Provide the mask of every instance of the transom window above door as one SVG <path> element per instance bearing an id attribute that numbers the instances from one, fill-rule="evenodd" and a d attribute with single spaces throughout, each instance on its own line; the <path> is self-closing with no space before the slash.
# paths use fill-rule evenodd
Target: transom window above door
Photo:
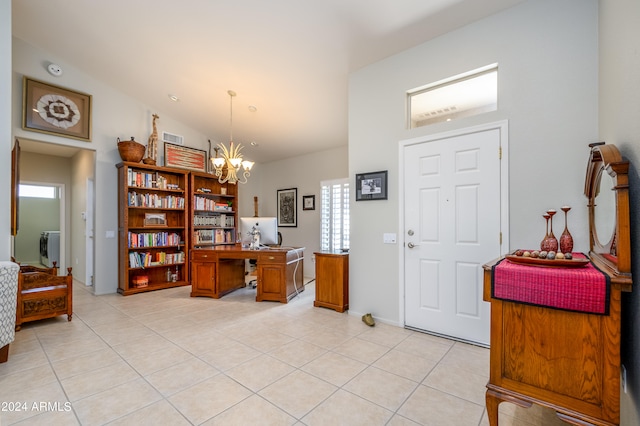
<path id="1" fill-rule="evenodd" d="M 498 69 L 497 63 L 488 66 L 432 83 L 410 90 L 407 95 L 408 107 L 408 128 L 412 129 L 436 123 L 479 114 L 497 110 L 497 91 Z"/>

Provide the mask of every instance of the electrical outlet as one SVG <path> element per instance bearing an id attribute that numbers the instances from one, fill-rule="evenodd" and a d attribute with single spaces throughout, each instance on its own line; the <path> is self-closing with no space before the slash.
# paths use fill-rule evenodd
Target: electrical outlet
<path id="1" fill-rule="evenodd" d="M 622 365 L 621 363 L 621 385 L 624 393 L 626 394 L 627 392 L 627 373 L 626 368 L 623 363 Z"/>

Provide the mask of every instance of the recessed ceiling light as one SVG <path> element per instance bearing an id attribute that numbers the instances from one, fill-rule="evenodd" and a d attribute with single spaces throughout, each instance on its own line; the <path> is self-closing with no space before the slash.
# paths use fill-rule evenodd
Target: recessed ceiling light
<path id="1" fill-rule="evenodd" d="M 179 97 L 176 95 L 169 94 L 168 97 L 169 95 L 170 100 L 175 101 L 173 102 L 177 102 L 179 101 Z"/>
<path id="2" fill-rule="evenodd" d="M 257 107 L 253 105 L 249 105 L 248 108 L 250 112 L 255 112 L 257 111 Z"/>
<path id="3" fill-rule="evenodd" d="M 255 141 L 253 141 L 249 143 L 251 144 L 249 145 L 254 146 L 258 146 L 259 144 Z"/>

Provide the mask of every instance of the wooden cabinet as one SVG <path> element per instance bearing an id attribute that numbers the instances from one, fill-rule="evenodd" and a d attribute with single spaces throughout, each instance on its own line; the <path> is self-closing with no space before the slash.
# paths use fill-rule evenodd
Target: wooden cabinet
<path id="1" fill-rule="evenodd" d="M 186 197 L 188 182 L 188 171 L 128 162 L 123 162 L 116 165 L 118 172 L 118 268 L 118 293 L 125 295 L 178 286 L 189 285 L 188 252 L 188 226 Z"/>
<path id="2" fill-rule="evenodd" d="M 596 143 L 590 145 L 591 151 L 587 168 L 585 191 L 589 213 L 590 243 L 589 257 L 606 282 L 607 291 L 599 294 L 605 312 L 559 310 L 555 307 L 537 306 L 496 297 L 497 277 L 497 261 L 484 265 L 484 300 L 491 302 L 490 378 L 487 385 L 486 404 L 490 426 L 498 426 L 498 405 L 505 400 L 526 408 L 535 404 L 555 410 L 559 418 L 570 424 L 609 426 L 618 425 L 620 421 L 620 373 L 621 305 L 622 292 L 632 290 L 628 180 L 629 163 L 623 159 L 615 146 Z M 554 301 L 579 300 L 581 304 L 592 299 L 586 289 L 593 289 L 592 285 L 585 284 L 586 273 L 580 273 L 579 268 L 563 271 L 561 279 L 549 270 L 559 269 L 530 267 L 534 269 L 544 269 L 548 272 L 522 271 L 503 282 L 523 295 L 525 284 L 542 281 L 529 279 L 534 275 L 548 279 L 555 292 Z M 566 291 L 568 281 L 574 290 Z M 550 294 L 548 289 L 537 294 Z"/>
<path id="3" fill-rule="evenodd" d="M 349 257 L 348 253 L 336 252 L 338 253 L 322 252 L 315 252 L 316 266 L 316 294 L 314 304 L 317 307 L 325 307 L 341 312 L 348 310 L 349 304 Z"/>
<path id="4" fill-rule="evenodd" d="M 210 174 L 195 172 L 189 172 L 189 194 L 190 248 L 205 248 L 220 245 L 232 245 L 236 243 L 238 217 L 237 216 L 237 184 L 220 184 L 217 178 Z"/>

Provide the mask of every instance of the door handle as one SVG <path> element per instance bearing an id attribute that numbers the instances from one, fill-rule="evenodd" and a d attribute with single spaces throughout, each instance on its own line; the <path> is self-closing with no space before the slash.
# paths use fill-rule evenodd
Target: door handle
<path id="1" fill-rule="evenodd" d="M 411 249 L 417 246 L 418 245 L 411 243 L 413 242 L 409 242 L 407 245 L 409 249 L 410 248 Z"/>

